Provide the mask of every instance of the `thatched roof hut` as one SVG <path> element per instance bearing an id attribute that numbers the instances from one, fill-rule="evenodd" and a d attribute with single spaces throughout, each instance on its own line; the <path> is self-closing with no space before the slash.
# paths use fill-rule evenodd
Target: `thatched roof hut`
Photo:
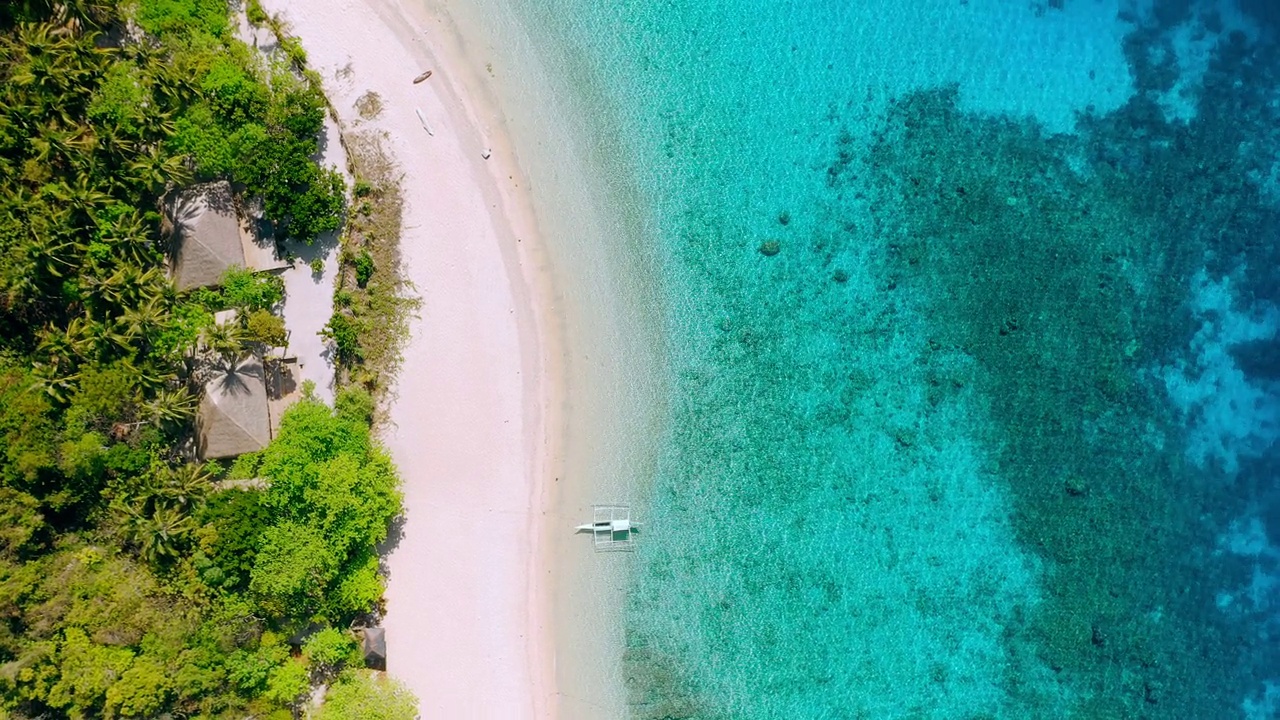
<path id="1" fill-rule="evenodd" d="M 386 655 L 385 632 L 382 627 L 369 627 L 362 630 L 362 649 L 367 667 L 377 670 L 386 670 Z"/>
<path id="2" fill-rule="evenodd" d="M 166 203 L 166 217 L 171 249 L 170 274 L 179 291 L 218 284 L 226 271 L 234 265 L 259 272 L 287 268 L 289 264 L 277 256 L 274 243 L 270 238 L 259 239 L 256 232 L 239 216 L 229 182 L 219 181 L 191 186 L 180 191 Z"/>
<path id="3" fill-rule="evenodd" d="M 263 449 L 270 442 L 272 434 L 263 366 L 257 358 L 248 357 L 237 362 L 225 364 L 206 385 L 197 416 L 198 450 L 203 459 L 228 458 Z"/>
<path id="4" fill-rule="evenodd" d="M 235 207 L 229 183 L 221 181 L 188 187 L 178 193 L 168 204 L 168 216 L 172 226 L 170 272 L 176 286 L 181 290 L 217 284 L 227 269 L 233 266 L 246 267 L 246 261 L 241 234 L 241 226 Z"/>

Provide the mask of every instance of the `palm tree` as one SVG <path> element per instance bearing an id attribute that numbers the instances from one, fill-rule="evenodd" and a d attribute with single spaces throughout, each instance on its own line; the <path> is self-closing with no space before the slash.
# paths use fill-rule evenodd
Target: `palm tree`
<path id="1" fill-rule="evenodd" d="M 37 353 L 45 358 L 48 365 L 55 367 L 69 367 L 73 365 L 81 354 L 74 338 L 63 329 L 49 325 L 37 332 Z"/>
<path id="2" fill-rule="evenodd" d="M 35 15 L 47 17 L 59 23 L 75 27 L 83 26 L 98 27 L 109 23 L 114 16 L 114 4 L 108 0 L 18 0 L 15 4 L 28 15 Z"/>
<path id="3" fill-rule="evenodd" d="M 118 163 L 124 158 L 131 157 L 138 151 L 136 142 L 123 136 L 120 128 L 112 124 L 106 124 L 95 128 L 98 145 L 106 156 L 111 158 L 113 165 Z M 112 179 L 116 181 L 116 188 L 127 188 L 126 182 L 127 178 L 117 177 L 114 173 Z"/>
<path id="4" fill-rule="evenodd" d="M 17 44 L 25 49 L 29 56 L 51 56 L 64 54 L 71 50 L 75 44 L 74 40 L 52 23 L 42 22 L 40 23 L 25 23 L 18 26 L 16 33 Z"/>
<path id="5" fill-rule="evenodd" d="M 185 509 L 189 509 L 204 499 L 212 489 L 212 476 L 204 464 L 197 463 L 187 463 L 166 471 L 158 494 L 167 501 Z"/>
<path id="6" fill-rule="evenodd" d="M 109 244 L 118 257 L 130 264 L 142 267 L 156 267 L 159 258 L 152 242 L 150 234 L 139 212 L 135 211 L 114 220 L 109 226 L 102 230 L 101 239 Z"/>
<path id="7" fill-rule="evenodd" d="M 9 80 L 20 87 L 33 87 L 51 97 L 59 97 L 77 92 L 87 92 L 85 80 L 99 68 L 100 60 L 108 55 L 94 48 L 92 35 L 82 35 L 76 37 L 49 23 L 19 25 L 17 32 L 18 45 L 26 50 L 25 56 L 12 64 Z"/>
<path id="8" fill-rule="evenodd" d="M 37 362 L 33 364 L 34 389 L 45 394 L 57 403 L 65 403 L 73 392 L 79 379 L 78 374 L 66 372 L 61 368 Z"/>
<path id="9" fill-rule="evenodd" d="M 17 131 L 15 135 L 20 136 L 31 137 L 43 116 L 43 109 L 25 90 L 20 88 L 14 83 L 5 83 L 0 89 L 0 107 L 4 108 L 7 117 Z"/>
<path id="10" fill-rule="evenodd" d="M 169 379 L 167 369 L 158 372 L 151 362 L 144 362 L 141 366 L 135 365 L 132 359 L 126 357 L 119 362 L 135 380 L 138 387 L 147 392 L 155 391 L 165 386 Z"/>
<path id="11" fill-rule="evenodd" d="M 163 109 L 152 107 L 150 113 L 146 119 L 145 129 L 150 137 L 157 140 L 164 140 L 173 136 L 177 131 L 176 123 L 173 118 L 173 113 Z"/>
<path id="12" fill-rule="evenodd" d="M 110 22 L 114 15 L 114 4 L 108 0 L 59 0 L 59 2 L 47 4 L 54 5 L 55 11 L 54 16 L 58 21 L 73 25 L 79 25 L 91 27 L 101 27 Z"/>
<path id="13" fill-rule="evenodd" d="M 199 86 L 195 79 L 203 75 L 200 69 L 194 66 L 192 57 L 185 54 L 167 58 L 168 62 L 141 65 L 148 70 L 153 96 L 164 105 L 170 107 L 178 107 L 195 98 L 199 90 Z"/>
<path id="14" fill-rule="evenodd" d="M 152 296 L 140 303 L 126 308 L 120 320 L 124 334 L 132 340 L 146 339 L 154 331 L 162 326 L 168 315 L 164 300 L 160 297 Z"/>
<path id="15" fill-rule="evenodd" d="M 155 396 L 145 403 L 143 409 L 144 416 L 151 422 L 157 425 L 173 424 L 175 425 L 187 422 L 195 415 L 197 404 L 197 398 L 184 388 L 171 389 L 165 388 L 157 392 Z"/>
<path id="16" fill-rule="evenodd" d="M 160 565 L 177 558 L 189 539 L 194 527 L 193 521 L 178 508 L 156 504 L 148 514 L 145 500 L 135 500 L 129 504 L 117 504 L 116 509 L 122 516 L 124 535 L 139 549 L 139 555 L 147 562 L 153 565 Z"/>
<path id="17" fill-rule="evenodd" d="M 61 280 L 68 272 L 73 274 L 84 246 L 76 238 L 68 236 L 54 236 L 45 241 L 34 239 L 22 243 L 15 250 L 15 254 L 23 260 L 33 273 L 23 279 L 23 285 L 34 291 L 39 287 L 41 281 L 51 277 Z"/>
<path id="18" fill-rule="evenodd" d="M 131 177 L 150 192 L 159 192 L 173 184 L 180 185 L 190 180 L 191 174 L 185 165 L 185 156 L 171 156 L 163 154 L 157 146 L 153 146 L 128 165 L 128 171 Z"/>
<path id="19" fill-rule="evenodd" d="M 66 364 L 70 365 L 70 358 L 81 359 L 87 358 L 94 354 L 97 348 L 96 339 L 92 330 L 90 320 L 82 316 L 78 316 L 71 319 L 64 328 L 48 327 L 42 332 L 42 347 L 47 348 L 51 362 L 58 358 L 69 358 Z"/>
<path id="20" fill-rule="evenodd" d="M 125 308 L 142 302 L 159 294 L 159 286 L 164 282 L 163 273 L 158 267 L 152 267 L 145 270 L 133 264 L 122 264 L 106 277 L 87 276 L 81 280 L 86 289 L 90 291 L 94 301 L 115 308 Z"/>
<path id="21" fill-rule="evenodd" d="M 105 206 L 113 201 L 112 197 L 108 194 L 91 185 L 91 181 L 88 176 L 82 174 L 77 176 L 72 184 L 61 182 L 53 183 L 46 187 L 46 193 L 54 200 L 70 210 L 79 213 L 79 217 L 91 220 L 93 211 Z"/>
<path id="22" fill-rule="evenodd" d="M 79 234 L 72 228 L 70 214 L 66 208 L 56 208 L 40 203 L 30 207 L 36 212 L 28 212 L 22 219 L 27 231 L 27 238 L 20 242 L 15 252 L 22 257 L 35 273 L 62 279 L 64 273 L 73 272 L 79 265 L 85 246 Z"/>
<path id="23" fill-rule="evenodd" d="M 203 337 L 204 344 L 211 350 L 229 361 L 237 359 L 243 354 L 248 340 L 247 334 L 243 327 L 237 322 L 233 321 L 228 323 L 215 324 L 205 330 Z"/>
<path id="24" fill-rule="evenodd" d="M 55 160 L 64 159 L 74 164 L 80 163 L 96 144 L 96 139 L 88 127 L 76 127 L 65 129 L 54 124 L 48 124 L 35 136 L 30 138 L 31 146 L 36 150 L 35 161 L 50 165 Z M 86 174 L 81 174 L 82 180 Z"/>
<path id="25" fill-rule="evenodd" d="M 117 356 L 123 352 L 132 350 L 132 345 L 128 336 L 113 321 L 91 321 L 88 325 L 88 329 L 93 339 L 95 359 L 104 359 Z"/>

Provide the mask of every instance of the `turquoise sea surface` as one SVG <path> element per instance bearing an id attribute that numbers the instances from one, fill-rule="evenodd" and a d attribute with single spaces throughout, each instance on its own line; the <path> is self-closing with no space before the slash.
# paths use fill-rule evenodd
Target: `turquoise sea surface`
<path id="1" fill-rule="evenodd" d="M 1280 3 L 1260 0 L 527 0 L 517 11 L 533 33 L 562 49 L 562 68 L 606 121 L 597 131 L 644 205 L 645 240 L 658 264 L 672 396 L 627 616 L 626 687 L 632 718 L 1280 718 L 1280 230 Z"/>

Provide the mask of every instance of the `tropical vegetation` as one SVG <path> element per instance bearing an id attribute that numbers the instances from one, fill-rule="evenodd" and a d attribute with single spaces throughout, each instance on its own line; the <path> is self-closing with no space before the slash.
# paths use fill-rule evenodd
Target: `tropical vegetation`
<path id="1" fill-rule="evenodd" d="M 273 444 L 228 466 L 194 460 L 191 443 L 202 358 L 211 353 L 233 357 L 279 345 L 285 331 L 276 312 L 284 298 L 280 280 L 233 268 L 218 287 L 179 293 L 166 276 L 162 206 L 166 195 L 193 182 L 228 179 L 240 198 L 257 203 L 280 240 L 305 243 L 340 226 L 345 208 L 342 179 L 313 160 L 325 111 L 324 97 L 296 66 L 300 51 L 273 61 L 236 39 L 226 0 L 21 0 L 0 4 L 0 566 L 0 718 L 294 718 L 316 684 L 332 683 L 334 704 L 324 717 L 355 717 L 344 706 L 387 707 L 386 717 L 412 717 L 412 697 L 366 672 L 350 626 L 377 606 L 382 588 L 376 551 L 401 506 L 395 469 L 369 432 L 373 401 L 362 388 L 342 389 L 332 407 L 309 395 L 288 410 Z M 215 324 L 214 314 L 235 308 L 237 320 Z"/>
<path id="2" fill-rule="evenodd" d="M 334 349 L 333 353 L 341 378 L 377 393 L 389 385 L 398 370 L 402 348 L 408 336 L 408 319 L 418 307 L 418 301 L 409 295 L 409 285 L 401 272 L 399 250 L 403 200 L 399 183 L 399 173 L 384 153 L 379 136 L 367 131 L 348 134 L 345 139 L 350 172 L 356 179 L 353 190 L 353 203 L 343 235 L 334 300 L 334 312 L 324 332 Z M 356 105 L 366 120 L 380 113 L 380 101 L 374 93 L 366 93 Z"/>

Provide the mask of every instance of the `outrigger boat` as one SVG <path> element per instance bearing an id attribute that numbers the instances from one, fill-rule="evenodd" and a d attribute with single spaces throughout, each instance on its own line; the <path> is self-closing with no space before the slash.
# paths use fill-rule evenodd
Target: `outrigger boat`
<path id="1" fill-rule="evenodd" d="M 629 505 L 593 505 L 593 521 L 576 526 L 575 533 L 592 533 L 594 547 L 596 551 L 629 551 L 634 549 L 635 537 L 640 528 L 640 523 L 631 521 Z"/>

